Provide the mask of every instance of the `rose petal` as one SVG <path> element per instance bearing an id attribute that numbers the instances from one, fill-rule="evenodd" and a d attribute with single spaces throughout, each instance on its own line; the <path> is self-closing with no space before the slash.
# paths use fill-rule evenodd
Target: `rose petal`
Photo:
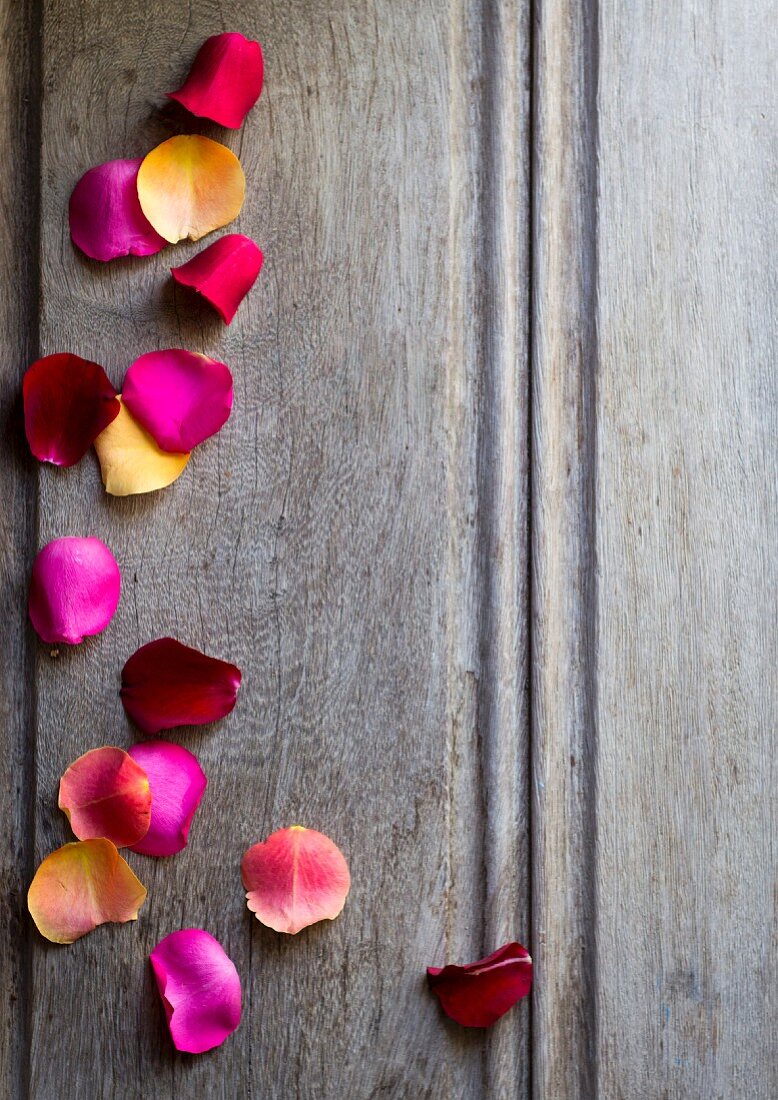
<path id="1" fill-rule="evenodd" d="M 148 432 L 138 423 L 120 400 L 120 411 L 118 416 L 97 438 L 94 444 L 100 464 L 103 483 L 107 492 L 112 495 L 123 496 L 154 491 L 168 486 L 178 478 L 185 468 L 190 457 L 189 453 L 176 454 L 163 451 Z"/>
<path id="2" fill-rule="evenodd" d="M 168 139 L 149 153 L 139 168 L 137 182 L 138 196 L 144 214 L 160 235 L 172 244 L 186 237 L 196 241 L 206 234 L 225 225 L 239 214 L 245 194 L 245 178 L 238 158 L 226 147 L 208 138 L 195 135 L 180 135 Z"/>
<path id="3" fill-rule="evenodd" d="M 204 930 L 193 928 L 171 933 L 161 941 L 151 953 L 150 960 L 165 1010 L 171 1037 L 177 1050 L 192 1053 L 201 1053 L 219 1045 L 239 1026 L 241 1015 L 241 984 L 236 968 L 218 941 Z"/>
<path id="4" fill-rule="evenodd" d="M 342 910 L 350 887 L 350 873 L 344 856 L 332 840 L 317 831 L 297 826 L 274 832 L 265 842 L 254 845 L 244 854 L 241 865 L 242 880 L 247 893 L 247 905 L 260 922 L 276 931 L 293 934 L 316 922 L 337 917 Z"/>
<path id="5" fill-rule="evenodd" d="M 148 776 L 152 798 L 150 827 L 142 840 L 132 846 L 132 850 L 142 854 L 160 857 L 173 855 L 186 847 L 191 822 L 207 785 L 207 780 L 195 756 L 185 748 L 165 741 L 150 741 L 134 745 L 129 751 L 130 755 Z"/>
<path id="6" fill-rule="evenodd" d="M 240 303 L 256 281 L 263 265 L 263 253 L 251 239 L 240 234 L 229 234 L 212 243 L 186 263 L 171 269 L 172 276 L 179 284 L 196 289 L 217 310 L 227 324 L 231 322 Z"/>
<path id="7" fill-rule="evenodd" d="M 169 97 L 179 102 L 194 115 L 207 118 L 228 128 L 239 128 L 248 112 L 258 99 L 263 86 L 263 57 L 260 44 L 237 33 L 224 33 L 208 38 L 201 46 L 183 86 L 177 91 L 168 93 Z"/>
<path id="8" fill-rule="evenodd" d="M 154 229 L 143 214 L 137 194 L 137 175 L 143 158 L 113 160 L 88 170 L 77 183 L 71 195 L 69 207 L 70 232 L 73 242 L 90 258 L 105 262 L 128 254 L 143 256 L 154 254 L 164 247 L 167 242 Z"/>
<path id="9" fill-rule="evenodd" d="M 33 363 L 24 376 L 23 393 L 25 429 L 30 448 L 36 458 L 61 466 L 72 466 L 82 458 L 96 438 L 119 414 L 119 406 L 114 389 L 101 366 L 75 355 L 64 353 L 44 357 Z"/>
<path id="10" fill-rule="evenodd" d="M 78 644 L 87 636 L 99 633 L 108 625 L 118 606 L 121 584 L 119 568 L 110 550 L 99 539 L 67 537 L 53 540 L 39 552 L 33 564 L 29 595 L 29 615 L 34 628 L 44 642 Z"/>
<path id="11" fill-rule="evenodd" d="M 214 722 L 228 715 L 234 709 L 241 680 L 241 671 L 234 665 L 210 656 L 169 637 L 150 642 L 139 649 L 127 661 L 122 671 L 121 697 L 127 714 L 142 731 L 150 734 L 184 725 L 199 725 Z"/>
<path id="12" fill-rule="evenodd" d="M 137 919 L 138 911 L 148 893 L 109 839 L 98 838 L 66 844 L 48 856 L 38 867 L 28 892 L 28 908 L 37 928 L 44 937 L 56 943 L 71 943 L 101 924 L 108 922 L 121 923 Z"/>
<path id="13" fill-rule="evenodd" d="M 505 945 L 486 958 L 464 966 L 448 965 L 442 968 L 430 967 L 427 970 L 430 987 L 439 999 L 444 1012 L 461 1025 L 468 1027 L 488 1027 L 530 992 L 532 981 L 532 961 L 526 949 L 519 943 L 513 942 Z"/>
<path id="14" fill-rule="evenodd" d="M 130 367 L 124 380 L 122 402 L 132 415 L 164 451 L 177 453 L 188 452 L 220 429 L 229 417 L 233 399 L 233 380 L 227 365 L 203 355 L 179 349 L 169 349 L 141 355 Z"/>
<path id="15" fill-rule="evenodd" d="M 151 818 L 152 796 L 148 777 L 143 767 L 122 749 L 110 745 L 89 751 L 77 759 L 65 772 L 60 781 L 58 806 L 68 817 L 73 832 L 81 840 L 103 837 L 110 840 L 118 847 L 133 845 L 147 834 Z"/>

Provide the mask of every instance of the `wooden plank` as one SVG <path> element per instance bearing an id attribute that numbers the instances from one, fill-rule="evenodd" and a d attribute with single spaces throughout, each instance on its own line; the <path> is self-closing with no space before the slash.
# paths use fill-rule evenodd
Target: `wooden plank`
<path id="1" fill-rule="evenodd" d="M 29 929 L 25 897 L 33 861 L 31 815 L 34 804 L 34 767 L 32 728 L 35 698 L 32 680 L 33 644 L 25 613 L 27 583 L 34 542 L 34 467 L 24 439 L 20 387 L 23 372 L 37 348 L 38 126 L 39 72 L 37 54 L 38 23 L 33 3 L 0 3 L 0 144 L 4 152 L 0 169 L 0 280 L 5 291 L 0 296 L 0 330 L 3 352 L 0 362 L 0 420 L 2 440 L 0 463 L 0 620 L 4 626 L 0 655 L 0 728 L 3 737 L 0 758 L 0 812 L 4 824 L 0 835 L 0 986 L 3 992 L 2 1025 L 0 1029 L 0 1095 L 24 1096 L 27 1083 Z"/>
<path id="2" fill-rule="evenodd" d="M 534 374 L 535 740 L 533 821 L 537 821 L 534 906 L 540 944 L 534 1072 L 535 1096 L 773 1097 L 778 1093 L 774 779 L 778 638 L 776 631 L 776 385 L 771 293 L 774 289 L 775 219 L 769 200 L 775 176 L 774 23 L 764 5 L 608 3 L 542 6 L 538 37 L 535 240 L 538 267 Z"/>
<path id="3" fill-rule="evenodd" d="M 132 741 L 116 692 L 121 664 L 139 644 L 167 632 L 238 662 L 245 674 L 239 708 L 219 729 L 181 737 L 198 752 L 211 782 L 186 852 L 168 862 L 132 858 L 151 894 L 137 926 L 101 929 L 70 950 L 34 945 L 31 1094 L 90 1096 L 458 1097 L 526 1094 L 529 1054 L 527 1005 L 484 1037 L 447 1026 L 423 986 L 424 966 L 443 959 L 464 959 L 527 933 L 526 596 L 527 55 L 526 4 L 465 0 L 364 4 L 356 0 L 239 0 L 235 3 L 48 0 L 44 5 L 42 177 L 42 352 L 67 349 L 102 360 L 117 384 L 135 355 L 155 347 L 182 345 L 226 359 L 236 375 L 236 408 L 225 430 L 199 450 L 177 485 L 151 498 L 120 501 L 103 496 L 95 462 L 64 472 L 40 471 L 38 541 L 65 534 L 96 534 L 111 544 L 124 572 L 124 600 L 108 632 L 73 651 L 37 656 L 38 858 L 67 838 L 55 797 L 57 777 L 70 760 L 92 745 Z M 99 267 L 73 253 L 64 217 L 69 190 L 86 167 L 113 156 L 137 155 L 183 126 L 219 135 L 163 105 L 204 36 L 228 28 L 258 35 L 267 48 L 267 90 L 243 131 L 224 138 L 243 158 L 250 195 L 236 228 L 257 237 L 268 257 L 258 286 L 228 331 L 166 279 L 171 254 Z M 243 848 L 274 828 L 297 820 L 326 830 L 347 852 L 355 882 L 347 910 L 334 925 L 285 940 L 262 929 L 245 910 L 237 869 Z M 202 925 L 221 938 L 245 979 L 244 1021 L 234 1038 L 208 1058 L 173 1056 L 145 957 L 159 937 L 182 925 Z"/>

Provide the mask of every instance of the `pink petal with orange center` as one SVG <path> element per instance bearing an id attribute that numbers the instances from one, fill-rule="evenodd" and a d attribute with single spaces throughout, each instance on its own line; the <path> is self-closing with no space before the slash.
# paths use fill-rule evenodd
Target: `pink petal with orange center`
<path id="1" fill-rule="evenodd" d="M 342 910 L 350 887 L 350 873 L 344 856 L 330 838 L 316 831 L 297 826 L 274 832 L 264 843 L 256 844 L 244 854 L 241 865 L 242 880 L 247 893 L 247 905 L 260 922 L 276 931 L 293 934 L 316 922 L 337 917 Z"/>
<path id="2" fill-rule="evenodd" d="M 179 102 L 194 115 L 207 118 L 229 128 L 239 128 L 248 112 L 258 99 L 263 86 L 263 57 L 260 45 L 238 33 L 224 33 L 208 38 L 201 46 L 183 86 L 177 91 L 169 93 L 169 97 Z"/>
<path id="3" fill-rule="evenodd" d="M 227 324 L 231 322 L 239 305 L 258 277 L 263 263 L 263 253 L 250 238 L 240 234 L 228 234 L 214 242 L 184 264 L 171 269 L 172 276 L 179 284 L 195 289 L 216 309 Z"/>
<path id="4" fill-rule="evenodd" d="M 201 725 L 217 721 L 231 712 L 235 705 L 241 681 L 241 671 L 234 665 L 207 655 L 172 638 L 162 638 L 144 645 L 129 658 L 122 671 L 121 699 L 128 715 L 143 732 L 150 734 L 184 725 Z"/>
<path id="5" fill-rule="evenodd" d="M 150 959 L 166 1015 L 171 1036 L 177 1050 L 192 1053 L 201 1053 L 219 1046 L 238 1027 L 241 1017 L 241 990 L 240 979 L 234 964 L 216 939 L 204 930 L 192 928 L 171 933 L 161 941 L 151 953 Z"/>
<path id="6" fill-rule="evenodd" d="M 143 354 L 131 365 L 125 377 L 122 393 L 122 403 L 164 451 L 175 453 L 189 452 L 220 429 L 229 417 L 233 400 L 233 382 L 231 373 L 225 364 L 200 354 L 178 349 L 169 349 Z"/>
<path id="7" fill-rule="evenodd" d="M 143 158 L 110 161 L 88 170 L 77 183 L 70 198 L 69 209 L 70 232 L 73 241 L 88 257 L 101 261 L 107 261 L 130 254 L 138 256 L 151 255 L 161 250 L 167 242 L 153 228 L 143 213 L 137 194 L 137 175 Z"/>
<path id="8" fill-rule="evenodd" d="M 432 967 L 427 968 L 429 984 L 447 1015 L 465 1027 L 488 1027 L 530 992 L 532 981 L 532 959 L 521 944 L 512 941 L 485 958 L 463 966 L 449 965 L 442 968 Z"/>
<path id="9" fill-rule="evenodd" d="M 143 767 L 122 749 L 110 745 L 91 750 L 80 757 L 66 770 L 60 781 L 58 806 L 68 817 L 73 832 L 81 840 L 103 837 L 109 839 L 118 847 L 133 845 L 147 834 L 151 818 L 152 796 L 148 777 Z"/>
<path id="10" fill-rule="evenodd" d="M 120 407 L 114 389 L 101 366 L 75 355 L 64 353 L 44 357 L 33 363 L 24 376 L 23 391 L 25 429 L 30 448 L 36 458 L 64 467 L 72 466 L 81 459 L 99 434 L 118 416 Z"/>
<path id="11" fill-rule="evenodd" d="M 53 540 L 39 552 L 33 564 L 29 594 L 29 614 L 33 627 L 44 642 L 78 644 L 87 636 L 99 633 L 108 625 L 118 606 L 121 584 L 119 568 L 110 550 L 97 538 L 67 537 Z"/>
<path id="12" fill-rule="evenodd" d="M 171 856 L 186 847 L 191 823 L 206 787 L 207 780 L 195 756 L 184 747 L 164 741 L 156 740 L 134 745 L 129 751 L 130 755 L 148 776 L 152 799 L 150 827 L 144 837 L 131 847 L 134 852 L 157 857 Z"/>
<path id="13" fill-rule="evenodd" d="M 121 923 L 137 919 L 138 911 L 148 893 L 109 839 L 98 838 L 66 844 L 48 856 L 38 867 L 28 892 L 28 909 L 40 933 L 50 941 L 64 944 L 73 942 L 99 925 L 108 922 Z"/>

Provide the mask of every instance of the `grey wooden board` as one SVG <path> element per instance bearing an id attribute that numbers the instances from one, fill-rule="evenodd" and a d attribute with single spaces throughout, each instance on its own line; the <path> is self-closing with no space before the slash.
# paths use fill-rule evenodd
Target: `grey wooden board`
<path id="1" fill-rule="evenodd" d="M 776 53 L 774 6 L 759 4 L 608 3 L 540 5 L 536 43 L 533 381 L 533 877 L 537 981 L 533 1022 L 534 1094 L 539 1097 L 771 1098 L 778 1095 L 775 757 L 778 678 L 776 511 L 778 400 L 775 311 Z"/>
<path id="2" fill-rule="evenodd" d="M 37 646 L 35 857 L 39 859 L 69 836 L 56 804 L 57 777 L 74 757 L 94 745 L 133 741 L 117 695 L 120 666 L 139 644 L 168 633 L 239 664 L 245 673 L 239 707 L 218 729 L 180 735 L 198 753 L 211 783 L 184 853 L 168 862 L 129 857 L 150 893 L 137 925 L 101 929 L 68 949 L 31 941 L 29 1078 L 31 1096 L 132 1097 L 445 1097 L 526 1094 L 529 1074 L 528 1003 L 484 1037 L 449 1026 L 425 988 L 425 966 L 445 960 L 465 961 L 529 933 L 526 666 L 528 38 L 524 5 L 310 0 L 219 4 L 57 0 L 43 5 L 40 352 L 68 350 L 101 360 L 116 384 L 139 352 L 180 345 L 225 359 L 236 374 L 235 412 L 219 436 L 199 449 L 176 486 L 143 500 L 106 499 L 92 458 L 70 471 L 39 470 L 37 544 L 65 534 L 95 534 L 112 546 L 124 574 L 122 606 L 107 632 L 72 651 Z M 86 167 L 112 157 L 139 154 L 180 129 L 222 136 L 241 156 L 248 182 L 248 200 L 234 228 L 256 237 L 268 256 L 259 284 L 229 330 L 171 282 L 167 270 L 202 246 L 188 246 L 104 267 L 78 256 L 68 238 L 66 208 L 71 187 Z M 299 821 L 328 832 L 349 856 L 354 886 L 342 919 L 290 939 L 263 930 L 246 910 L 238 869 L 243 849 L 276 828 Z M 244 977 L 244 1017 L 240 1029 L 218 1052 L 199 1058 L 174 1056 L 147 961 L 149 949 L 172 928 L 203 925 L 222 941 Z M 266 46 L 267 82 L 260 104 L 237 135 L 197 124 L 165 101 L 205 36 L 228 28 L 256 35 Z"/>

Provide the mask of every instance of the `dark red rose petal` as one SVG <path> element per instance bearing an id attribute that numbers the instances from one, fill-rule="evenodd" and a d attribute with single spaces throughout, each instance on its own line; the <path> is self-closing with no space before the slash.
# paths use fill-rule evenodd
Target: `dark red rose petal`
<path id="1" fill-rule="evenodd" d="M 488 1027 L 503 1015 L 518 1001 L 530 992 L 532 981 L 532 961 L 526 949 L 518 943 L 512 941 L 485 958 L 464 966 L 450 965 L 440 968 L 430 966 L 427 970 L 429 983 L 432 990 L 439 999 L 444 1012 L 458 1023 L 467 1027 Z"/>
<path id="2" fill-rule="evenodd" d="M 174 280 L 182 285 L 195 289 L 218 311 L 225 323 L 230 324 L 238 307 L 258 277 L 263 263 L 263 254 L 253 240 L 241 234 L 228 234 L 214 242 L 183 265 L 170 269 Z"/>
<path id="3" fill-rule="evenodd" d="M 33 363 L 24 376 L 23 391 L 25 430 L 32 453 L 39 459 L 60 466 L 72 466 L 82 458 L 97 437 L 118 415 L 120 408 L 115 391 L 101 366 L 72 354 L 63 353 L 46 356 Z"/>
<path id="4" fill-rule="evenodd" d="M 209 656 L 172 638 L 161 638 L 142 647 L 127 661 L 122 672 L 121 698 L 128 715 L 143 732 L 152 734 L 179 726 L 211 723 L 228 715 L 234 709 L 241 680 L 241 672 L 235 665 Z"/>
<path id="5" fill-rule="evenodd" d="M 184 84 L 179 90 L 167 94 L 196 116 L 208 118 L 228 128 L 239 128 L 261 93 L 263 81 L 263 57 L 260 44 L 238 33 L 225 33 L 209 37 L 200 48 Z"/>

